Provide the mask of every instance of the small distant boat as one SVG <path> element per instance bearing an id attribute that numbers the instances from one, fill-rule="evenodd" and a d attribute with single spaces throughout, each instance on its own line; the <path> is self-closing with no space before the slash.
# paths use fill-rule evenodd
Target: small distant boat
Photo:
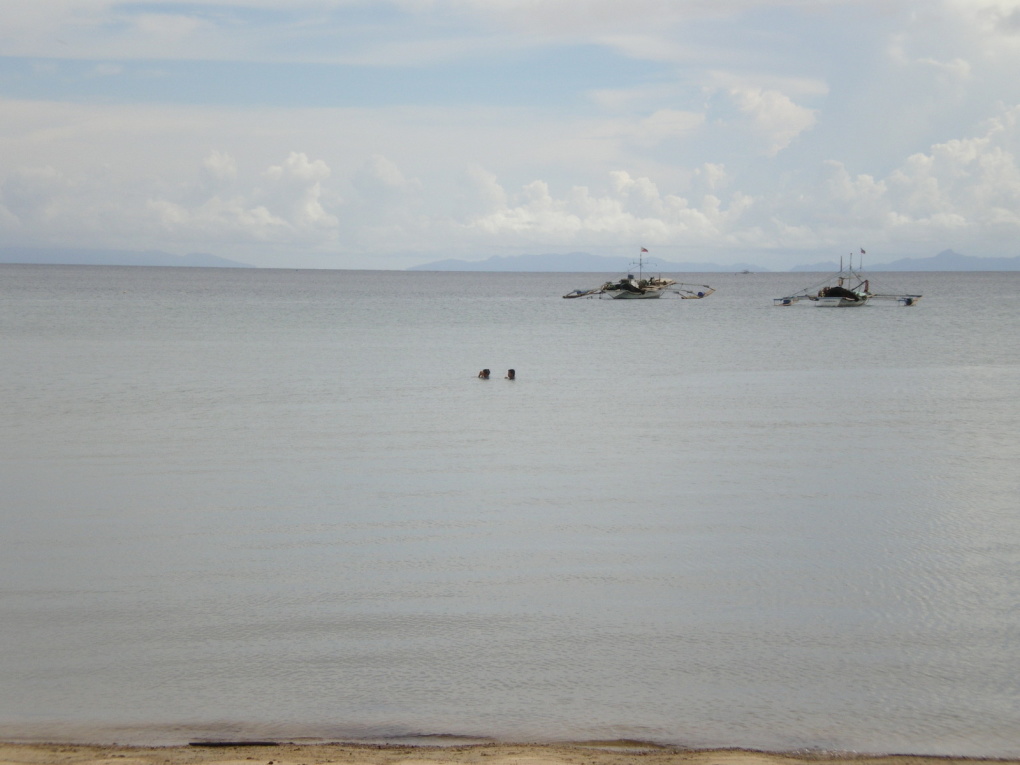
<path id="1" fill-rule="evenodd" d="M 820 307 L 861 307 L 872 301 L 894 301 L 901 305 L 909 306 L 915 304 L 923 296 L 919 294 L 888 294 L 872 292 L 870 282 L 859 270 L 852 266 L 852 254 L 845 268 L 841 259 L 839 272 L 827 277 L 823 281 L 789 296 L 773 299 L 776 306 L 790 306 L 802 301 L 809 301 L 814 305 Z M 861 249 L 861 255 L 865 254 L 865 250 Z"/>
<path id="2" fill-rule="evenodd" d="M 699 299 L 707 296 L 716 290 L 706 285 L 696 285 L 683 283 L 660 275 L 645 277 L 643 271 L 645 263 L 643 255 L 648 251 L 642 247 L 637 263 L 638 276 L 628 273 L 625 277 L 612 281 L 608 281 L 596 288 L 575 290 L 562 296 L 564 298 L 596 297 L 610 299 L 658 299 L 667 294 L 675 295 L 683 299 Z"/>

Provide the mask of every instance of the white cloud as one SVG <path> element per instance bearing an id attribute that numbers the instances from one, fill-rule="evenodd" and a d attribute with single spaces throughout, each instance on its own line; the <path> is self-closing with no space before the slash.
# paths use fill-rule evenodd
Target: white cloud
<path id="1" fill-rule="evenodd" d="M 694 177 L 707 189 L 713 192 L 726 186 L 729 180 L 725 167 L 721 165 L 712 163 L 706 163 L 695 170 Z"/>
<path id="2" fill-rule="evenodd" d="M 430 153 L 411 145 L 401 161 L 417 167 L 413 174 L 392 158 L 363 151 L 380 131 L 355 131 L 329 159 L 299 149 L 278 153 L 275 161 L 257 164 L 262 145 L 245 137 L 241 122 L 272 132 L 292 117 L 287 111 L 253 120 L 248 112 L 193 115 L 180 122 L 136 118 L 134 110 L 54 107 L 45 119 L 34 104 L 24 110 L 10 110 L 0 140 L 26 163 L 0 171 L 0 221 L 7 236 L 32 237 L 40 243 L 211 251 L 244 260 L 249 247 L 262 243 L 290 256 L 296 246 L 309 252 L 412 251 L 462 257 L 493 250 L 525 252 L 557 247 L 605 252 L 625 249 L 637 241 L 663 249 L 681 242 L 727 262 L 725 251 L 738 247 L 746 260 L 748 250 L 843 247 L 848 240 L 874 248 L 916 246 L 995 247 L 1020 236 L 1019 107 L 1003 110 L 972 135 L 943 141 L 905 158 L 886 174 L 851 172 L 846 160 L 827 160 L 820 183 L 752 188 L 741 174 L 722 162 L 704 162 L 677 174 L 618 169 L 591 176 L 588 185 L 533 175 L 510 192 L 499 176 L 516 171 L 517 157 L 505 141 L 486 138 L 497 126 L 472 125 L 473 139 L 496 148 L 488 156 L 493 168 L 444 156 L 445 164 L 414 163 Z M 120 139 L 110 136 L 121 157 L 105 151 L 52 155 L 53 163 L 31 161 L 53 145 L 96 145 L 95 131 L 112 125 L 126 131 Z M 335 142 L 335 124 L 354 120 L 329 110 L 305 116 L 305 145 L 325 147 Z M 178 146 L 171 139 L 204 120 L 213 120 L 212 134 L 235 133 L 232 152 L 197 148 L 210 140 L 204 128 Z M 166 163 L 137 175 L 134 164 L 157 145 L 164 150 Z M 294 138 L 282 129 L 280 141 Z"/>
<path id="3" fill-rule="evenodd" d="M 30 234 L 40 243 L 70 246 L 124 246 L 134 238 L 134 247 L 173 246 L 185 247 L 260 242 L 322 244 L 335 234 L 338 219 L 324 208 L 322 183 L 329 178 L 329 168 L 321 161 L 311 161 L 304 153 L 292 152 L 283 163 L 268 167 L 258 185 L 238 189 L 238 167 L 232 156 L 213 151 L 195 169 L 195 176 L 179 175 L 176 183 L 153 181 L 135 188 L 111 186 L 111 174 L 81 173 L 72 178 L 51 167 L 19 169 L 0 180 L 0 205 L 8 234 L 16 231 L 21 242 Z"/>
<path id="4" fill-rule="evenodd" d="M 843 247 L 847 241 L 902 247 L 905 242 L 926 246 L 939 246 L 947 241 L 977 243 L 993 229 L 996 244 L 1020 235 L 1020 171 L 1014 151 L 1020 138 L 1016 131 L 1019 106 L 988 122 L 982 135 L 933 145 L 928 152 L 912 155 L 884 178 L 849 173 L 841 161 L 827 161 L 824 180 L 811 194 L 794 201 L 778 193 L 755 196 L 737 191 L 726 199 L 709 192 L 693 198 L 662 192 L 654 181 L 622 171 L 611 173 L 605 188 L 597 194 L 585 187 L 575 187 L 558 197 L 544 181 L 527 185 L 516 195 L 506 195 L 507 205 L 468 222 L 468 228 L 525 242 L 611 243 L 619 248 L 634 240 L 669 246 L 678 241 L 712 250 L 740 244 L 761 249 L 788 247 Z M 694 177 L 707 188 L 722 187 L 729 182 L 725 169 L 708 163 L 694 171 Z"/>
<path id="5" fill-rule="evenodd" d="M 421 184 L 416 181 L 409 181 L 400 170 L 395 163 L 383 156 L 376 154 L 368 158 L 358 170 L 354 179 L 354 185 L 362 193 L 367 196 L 383 196 L 390 197 L 395 194 L 403 194 L 419 189 Z"/>
<path id="6" fill-rule="evenodd" d="M 9 241 L 214 251 L 240 260 L 254 243 L 282 263 L 299 253 L 340 252 L 335 264 L 368 267 L 361 254 L 407 251 L 465 257 L 555 247 L 600 250 L 684 242 L 710 253 L 844 246 L 846 241 L 954 248 L 979 254 L 1010 254 L 1019 226 L 1017 108 L 1020 98 L 1020 0 L 779 1 L 686 2 L 583 0 L 380 0 L 225 0 L 172 5 L 148 0 L 127 4 L 110 0 L 40 0 L 0 11 L 0 43 L 7 54 L 37 57 L 0 83 L 9 92 L 30 93 L 35 82 L 52 84 L 57 95 L 72 73 L 84 87 L 65 102 L 0 99 L 0 245 Z M 356 78 L 320 81 L 342 106 L 319 108 L 268 105 L 248 108 L 153 104 L 129 58 L 192 59 L 187 71 L 200 71 L 204 55 L 246 61 L 264 75 L 277 60 L 447 61 L 436 76 L 445 101 L 400 91 L 385 105 L 344 106 L 347 89 L 365 86 Z M 552 88 L 531 69 L 521 82 L 501 52 L 541 52 Z M 261 80 L 238 80 L 260 100 Z M 293 86 L 294 101 L 310 86 L 303 79 Z M 180 73 L 168 63 L 160 86 Z M 71 66 L 71 57 L 94 58 L 94 64 Z M 448 63 L 470 56 L 462 70 Z"/>
<path id="7" fill-rule="evenodd" d="M 634 177 L 622 170 L 610 173 L 605 189 L 598 196 L 586 187 L 573 187 L 561 198 L 556 198 L 545 181 L 535 181 L 523 187 L 504 207 L 466 222 L 465 229 L 503 238 L 512 238 L 522 244 L 542 242 L 581 244 L 594 249 L 619 248 L 636 241 L 669 245 L 679 240 L 689 244 L 719 244 L 718 237 L 736 239 L 732 230 L 753 201 L 745 195 L 734 195 L 727 204 L 712 194 L 705 195 L 693 206 L 687 198 L 661 192 L 649 178 Z"/>
<path id="8" fill-rule="evenodd" d="M 476 164 L 472 164 L 465 170 L 462 190 L 460 208 L 466 217 L 489 214 L 498 210 L 505 209 L 508 203 L 508 195 L 498 181 L 497 175 Z"/>
<path id="9" fill-rule="evenodd" d="M 996 120 L 987 135 L 976 138 L 954 140 L 934 146 L 929 154 L 914 155 L 890 177 L 889 182 L 897 208 L 914 220 L 930 221 L 935 228 L 939 221 L 965 221 L 968 226 L 994 225 L 999 226 L 1005 224 L 1020 230 L 1020 171 L 1014 154 L 995 140 L 1003 123 Z"/>
<path id="10" fill-rule="evenodd" d="M 322 207 L 322 182 L 329 178 L 331 172 L 323 160 L 310 161 L 306 154 L 292 151 L 283 165 L 270 167 L 266 174 L 269 183 L 263 194 L 267 208 L 282 210 L 281 216 L 296 230 L 311 228 L 331 229 L 336 227 L 337 219 Z"/>
<path id="11" fill-rule="evenodd" d="M 171 239 L 182 244 L 204 241 L 219 242 L 226 238 L 251 242 L 274 241 L 284 243 L 290 240 L 291 227 L 286 220 L 273 214 L 264 206 L 247 206 L 241 199 L 225 199 L 215 196 L 196 207 L 187 207 L 165 199 L 152 199 L 147 201 L 146 207 L 154 224 L 161 227 Z"/>
<path id="12" fill-rule="evenodd" d="M 883 179 L 866 174 L 852 175 L 840 161 L 827 161 L 824 181 L 813 196 L 803 199 L 800 212 L 791 206 L 781 213 L 784 225 L 797 228 L 797 218 L 812 221 L 818 241 L 864 240 L 897 246 L 938 247 L 950 242 L 985 252 L 982 247 L 991 247 L 994 254 L 1013 254 L 997 250 L 1020 233 L 1020 170 L 1015 153 L 1020 137 L 1016 131 L 1019 106 L 988 122 L 981 135 L 944 142 L 907 158 Z"/>
<path id="13" fill-rule="evenodd" d="M 201 168 L 207 183 L 202 186 L 210 194 L 196 199 L 195 189 L 176 198 L 154 195 L 147 200 L 146 213 L 165 234 L 187 241 L 199 241 L 203 236 L 218 241 L 229 239 L 244 241 L 270 241 L 282 243 L 315 243 L 330 238 L 339 223 L 335 216 L 326 211 L 322 204 L 323 192 L 322 183 L 330 177 L 329 167 L 321 160 L 311 161 L 305 153 L 291 152 L 284 162 L 265 169 L 261 183 L 254 188 L 232 194 L 225 191 L 236 184 L 238 170 L 235 160 L 228 155 L 213 151 L 204 161 Z"/>
<path id="14" fill-rule="evenodd" d="M 205 159 L 202 164 L 204 170 L 208 178 L 212 179 L 216 183 L 233 182 L 237 176 L 237 165 L 235 159 L 228 154 L 214 150 Z"/>
<path id="15" fill-rule="evenodd" d="M 774 90 L 763 90 L 759 88 L 735 87 L 728 91 L 738 107 L 749 119 L 749 125 L 752 132 L 762 143 L 764 152 L 769 156 L 774 156 L 784 149 L 803 132 L 813 127 L 816 121 L 815 111 L 795 104 L 788 96 Z"/>

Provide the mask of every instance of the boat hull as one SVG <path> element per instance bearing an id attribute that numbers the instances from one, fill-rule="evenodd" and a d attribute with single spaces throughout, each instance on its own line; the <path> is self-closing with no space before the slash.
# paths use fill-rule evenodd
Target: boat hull
<path id="1" fill-rule="evenodd" d="M 663 290 L 646 290 L 643 292 L 634 292 L 626 290 L 620 290 L 616 291 L 607 291 L 604 293 L 612 299 L 656 299 L 662 297 Z"/>
<path id="2" fill-rule="evenodd" d="M 843 297 L 836 296 L 832 297 L 822 297 L 816 298 L 813 302 L 818 307 L 859 307 L 865 305 L 868 301 L 868 297 L 862 297 L 855 300 Z"/>

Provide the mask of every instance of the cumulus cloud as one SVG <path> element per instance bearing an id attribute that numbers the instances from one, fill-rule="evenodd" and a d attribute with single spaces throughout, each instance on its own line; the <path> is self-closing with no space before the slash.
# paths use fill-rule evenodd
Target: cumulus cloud
<path id="1" fill-rule="evenodd" d="M 460 208 L 467 216 L 488 214 L 506 208 L 508 201 L 508 195 L 498 181 L 496 174 L 476 164 L 472 164 L 465 171 L 461 186 L 462 191 Z"/>
<path id="2" fill-rule="evenodd" d="M 218 184 L 233 182 L 237 176 L 237 165 L 235 159 L 228 154 L 219 151 L 213 150 L 205 159 L 202 164 L 203 170 L 207 178 Z"/>
<path id="3" fill-rule="evenodd" d="M 803 132 L 813 127 L 816 121 L 815 111 L 795 104 L 789 97 L 777 91 L 750 87 L 733 87 L 729 92 L 737 106 L 749 119 L 750 130 L 761 140 L 765 153 L 769 156 L 774 156 L 784 149 Z"/>
<path id="4" fill-rule="evenodd" d="M 946 242 L 975 242 L 995 230 L 994 241 L 1005 242 L 1020 235 L 1020 167 L 1015 156 L 1020 140 L 1017 129 L 1019 106 L 987 122 L 976 136 L 933 144 L 928 151 L 914 154 L 883 176 L 850 172 L 842 160 L 824 161 L 822 176 L 810 194 L 791 197 L 786 191 L 774 190 L 753 194 L 738 190 L 720 193 L 734 181 L 723 166 L 708 162 L 692 171 L 694 194 L 665 192 L 653 179 L 621 170 L 610 173 L 600 191 L 576 185 L 557 195 L 548 182 L 535 180 L 508 194 L 490 173 L 485 175 L 493 204 L 488 211 L 464 220 L 463 231 L 505 242 L 621 246 L 637 241 L 666 246 L 679 242 L 711 249 L 739 246 L 758 248 L 845 246 L 846 242 L 867 242 L 874 246 L 944 246 Z"/>
<path id="5" fill-rule="evenodd" d="M 1020 228 L 1020 174 L 1015 155 L 994 140 L 1002 121 L 996 121 L 991 131 L 983 137 L 950 141 L 933 146 L 930 153 L 914 155 L 888 178 L 895 207 L 912 220 L 930 221 L 934 224 L 941 220 L 960 221 L 975 227 L 987 224 Z"/>
<path id="6" fill-rule="evenodd" d="M 1020 166 L 1015 155 L 1018 146 L 1017 121 L 1020 107 L 1016 107 L 985 123 L 981 135 L 934 144 L 928 151 L 912 154 L 884 177 L 850 173 L 842 161 L 826 161 L 823 180 L 814 196 L 803 200 L 800 211 L 791 205 L 778 215 L 786 226 L 796 227 L 798 217 L 815 221 L 815 236 L 835 242 L 857 231 L 869 239 L 899 244 L 906 242 L 936 245 L 947 242 L 1001 244 L 1020 236 Z"/>
<path id="7" fill-rule="evenodd" d="M 262 242 L 296 242 L 313 243 L 333 235 L 338 225 L 338 219 L 324 208 L 322 183 L 330 177 L 330 170 L 323 160 L 312 160 L 304 153 L 292 151 L 282 163 L 268 167 L 262 174 L 262 181 L 255 188 L 230 190 L 236 185 L 238 170 L 235 160 L 229 155 L 215 151 L 206 156 L 201 168 L 205 182 L 199 186 L 206 194 L 196 198 L 195 193 L 183 194 L 176 198 L 153 196 L 146 201 L 146 216 L 167 233 L 188 241 L 206 238 L 216 241 L 227 239 Z"/>
<path id="8" fill-rule="evenodd" d="M 198 206 L 189 207 L 164 199 L 151 199 L 145 204 L 154 222 L 162 227 L 168 234 L 184 242 L 205 240 L 217 242 L 226 239 L 237 239 L 254 242 L 265 241 L 285 241 L 292 229 L 286 220 L 274 214 L 262 205 L 250 206 L 240 199 L 224 199 L 217 196 L 207 200 Z"/>
<path id="9" fill-rule="evenodd" d="M 940 142 L 908 157 L 884 174 L 851 171 L 846 160 L 826 160 L 820 180 L 808 187 L 743 189 L 744 179 L 722 163 L 705 162 L 686 171 L 682 180 L 621 169 L 606 173 L 597 183 L 565 185 L 535 178 L 508 190 L 495 171 L 473 164 L 457 171 L 450 183 L 461 191 L 441 215 L 427 205 L 442 178 L 418 179 L 384 155 L 370 155 L 338 178 L 326 161 L 296 150 L 260 170 L 216 149 L 194 163 L 191 182 L 160 183 L 128 193 L 107 187 L 103 176 L 92 174 L 71 175 L 50 165 L 25 166 L 0 178 L 0 220 L 7 231 L 33 231 L 79 243 L 105 231 L 123 237 L 145 234 L 146 242 L 215 249 L 218 243 L 300 245 L 321 249 L 343 246 L 403 250 L 428 248 L 473 253 L 495 246 L 526 249 L 558 246 L 602 251 L 642 243 L 663 247 L 680 242 L 706 250 L 844 246 L 847 240 L 875 246 L 905 241 L 927 243 L 976 241 L 993 230 L 995 241 L 1008 241 L 1020 234 L 1020 166 L 1018 162 L 1020 107 L 1014 107 L 986 122 L 974 135 Z M 348 186 L 346 199 L 338 190 Z"/>
<path id="10" fill-rule="evenodd" d="M 392 198 L 396 195 L 402 195 L 416 191 L 420 188 L 420 183 L 415 180 L 408 180 L 394 162 L 382 155 L 376 154 L 366 159 L 357 171 L 353 181 L 355 187 L 366 197 L 379 197 Z"/>
<path id="11" fill-rule="evenodd" d="M 491 236 L 514 237 L 527 241 L 602 243 L 624 245 L 638 241 L 649 243 L 672 243 L 679 240 L 689 243 L 707 243 L 720 236 L 725 237 L 752 203 L 751 197 L 735 194 L 727 204 L 714 195 L 706 194 L 694 203 L 681 196 L 664 193 L 647 177 L 635 177 L 625 171 L 617 171 L 610 174 L 604 190 L 596 195 L 588 187 L 574 187 L 558 199 L 545 181 L 534 181 L 526 185 L 515 195 L 507 196 L 507 206 L 466 222 L 465 227 Z"/>
<path id="12" fill-rule="evenodd" d="M 713 192 L 726 186 L 728 182 L 728 175 L 724 166 L 716 163 L 705 163 L 694 171 L 694 178 L 707 189 Z"/>
<path id="13" fill-rule="evenodd" d="M 322 207 L 322 184 L 330 175 L 330 169 L 323 160 L 310 161 L 306 154 L 299 152 L 292 152 L 283 164 L 270 167 L 265 174 L 269 182 L 261 194 L 267 207 L 281 211 L 281 215 L 295 231 L 311 227 L 334 228 L 337 224 L 337 219 Z"/>

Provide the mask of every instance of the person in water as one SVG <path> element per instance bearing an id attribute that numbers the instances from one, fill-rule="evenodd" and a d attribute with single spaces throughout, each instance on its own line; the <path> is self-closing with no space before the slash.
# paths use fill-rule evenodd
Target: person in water
<path id="1" fill-rule="evenodd" d="M 478 378 L 483 379 L 490 379 L 490 369 L 482 369 L 478 374 Z"/>
<path id="2" fill-rule="evenodd" d="M 512 380 L 516 379 L 515 378 L 515 370 L 510 368 L 507 372 L 505 379 Z"/>

